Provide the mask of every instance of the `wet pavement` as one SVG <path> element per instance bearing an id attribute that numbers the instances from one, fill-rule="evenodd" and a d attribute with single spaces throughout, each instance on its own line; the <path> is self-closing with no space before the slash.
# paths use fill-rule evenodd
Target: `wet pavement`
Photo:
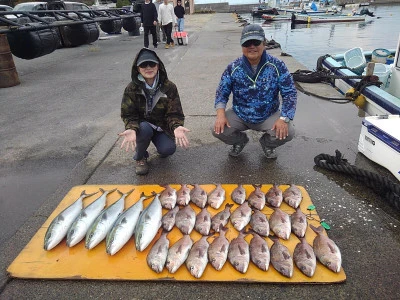
<path id="1" fill-rule="evenodd" d="M 142 46 L 142 37 L 130 37 L 125 33 L 78 48 L 58 50 L 52 54 L 30 61 L 15 60 L 22 85 L 13 88 L 0 90 L 0 100 L 3 110 L 0 132 L 3 142 L 0 147 L 2 197 L 0 214 L 2 228 L 0 250 L 0 299 L 76 299 L 80 298 L 143 299 L 244 299 L 290 299 L 294 298 L 343 299 L 400 299 L 400 229 L 399 214 L 385 200 L 361 184 L 345 175 L 328 171 L 315 166 L 314 157 L 322 152 L 333 156 L 337 148 L 352 165 L 390 176 L 386 170 L 371 162 L 356 150 L 361 127 L 361 118 L 357 117 L 357 110 L 352 104 L 340 105 L 299 94 L 298 106 L 295 119 L 296 135 L 293 140 L 278 149 L 278 160 L 270 161 L 265 158 L 258 142 L 259 134 L 249 133 L 250 141 L 239 157 L 233 159 L 227 155 L 229 147 L 216 140 L 210 132 L 215 116 L 213 105 L 214 95 L 220 76 L 227 64 L 242 53 L 239 44 L 241 27 L 230 14 L 205 14 L 188 16 L 185 25 L 189 35 L 189 45 L 166 50 L 162 48 L 156 50 L 165 64 L 170 78 L 177 84 L 186 116 L 185 126 L 193 131 L 189 135 L 191 146 L 188 150 L 179 149 L 172 157 L 160 159 L 151 147 L 150 172 L 147 176 L 139 177 L 135 175 L 131 155 L 120 149 L 116 134 L 124 129 L 119 117 L 119 107 L 123 90 L 129 81 L 130 69 L 134 55 Z M 341 284 L 319 285 L 291 285 L 247 283 L 141 282 L 72 280 L 27 280 L 10 278 L 5 270 L 40 227 L 71 187 L 82 184 L 115 184 L 214 183 L 247 183 L 248 184 L 271 183 L 285 184 L 294 183 L 305 187 L 322 218 L 331 226 L 329 235 L 341 249 L 347 281 Z M 337 95 L 335 90 L 325 85 L 306 86 L 323 95 Z M 281 57 L 292 71 L 305 68 L 290 57 Z M 281 50 L 275 49 L 270 52 L 279 57 Z M 291 49 L 282 49 L 287 54 Z"/>

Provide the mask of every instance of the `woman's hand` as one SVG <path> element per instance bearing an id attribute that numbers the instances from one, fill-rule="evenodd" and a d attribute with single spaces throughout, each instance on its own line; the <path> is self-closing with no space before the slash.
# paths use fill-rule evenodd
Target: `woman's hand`
<path id="1" fill-rule="evenodd" d="M 121 145 L 121 149 L 125 147 L 126 152 L 128 152 L 130 148 L 133 151 L 135 151 L 136 145 L 136 133 L 135 131 L 131 129 L 128 129 L 123 132 L 118 134 L 119 136 L 124 137 L 124 139 Z"/>
<path id="2" fill-rule="evenodd" d="M 178 126 L 174 131 L 175 139 L 177 145 L 184 148 L 188 148 L 189 144 L 189 141 L 185 134 L 188 132 L 190 132 L 190 130 L 182 126 Z"/>

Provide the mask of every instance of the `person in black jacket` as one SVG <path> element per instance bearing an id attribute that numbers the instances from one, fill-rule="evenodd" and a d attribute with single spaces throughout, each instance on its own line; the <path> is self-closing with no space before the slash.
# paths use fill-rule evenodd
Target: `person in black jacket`
<path id="1" fill-rule="evenodd" d="M 141 20 L 144 31 L 144 47 L 147 48 L 149 47 L 149 31 L 152 35 L 152 36 L 154 48 L 157 48 L 157 40 L 156 27 L 158 19 L 158 13 L 156 8 L 154 4 L 149 0 L 145 0 L 145 2 L 141 7 Z"/>
<path id="2" fill-rule="evenodd" d="M 184 29 L 184 20 L 185 10 L 182 6 L 181 4 L 182 4 L 181 0 L 177 0 L 177 6 L 175 6 L 174 11 L 175 17 L 176 15 L 177 19 L 178 32 L 182 32 Z"/>

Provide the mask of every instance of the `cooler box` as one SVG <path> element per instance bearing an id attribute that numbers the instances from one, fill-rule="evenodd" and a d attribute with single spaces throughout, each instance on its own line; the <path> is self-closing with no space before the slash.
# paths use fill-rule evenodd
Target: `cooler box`
<path id="1" fill-rule="evenodd" d="M 188 36 L 187 32 L 179 32 L 175 31 L 173 34 L 173 38 L 176 38 L 178 46 L 179 45 L 188 45 Z"/>
<path id="2" fill-rule="evenodd" d="M 391 171 L 396 178 L 400 181 L 400 115 L 391 115 L 387 116 L 372 116 L 363 118 L 361 132 L 358 144 L 358 150 L 371 160 L 381 165 Z"/>

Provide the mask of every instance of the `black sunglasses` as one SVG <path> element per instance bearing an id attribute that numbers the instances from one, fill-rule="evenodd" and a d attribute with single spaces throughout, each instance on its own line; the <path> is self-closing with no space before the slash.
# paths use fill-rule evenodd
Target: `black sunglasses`
<path id="1" fill-rule="evenodd" d="M 251 46 L 252 45 L 257 46 L 255 47 L 259 46 L 261 46 L 259 45 L 263 42 L 259 40 L 249 40 L 245 42 L 241 45 L 244 47 L 246 47 L 246 48 Z"/>
<path id="2" fill-rule="evenodd" d="M 153 68 L 158 64 L 152 61 L 146 61 L 142 63 L 138 66 L 141 68 L 145 68 L 149 66 L 151 68 Z"/>

